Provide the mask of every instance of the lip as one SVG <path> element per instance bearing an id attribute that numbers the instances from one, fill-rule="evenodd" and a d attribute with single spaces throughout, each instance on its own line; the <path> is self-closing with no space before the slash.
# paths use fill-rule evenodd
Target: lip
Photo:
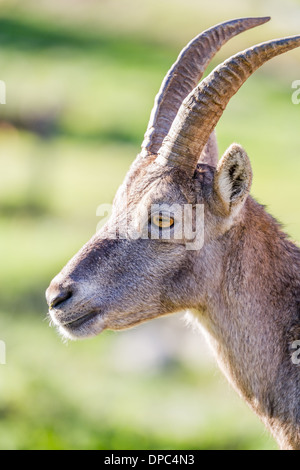
<path id="1" fill-rule="evenodd" d="M 74 340 L 87 338 L 96 336 L 102 332 L 105 328 L 102 312 L 98 310 L 94 310 L 89 312 L 74 320 L 68 322 L 62 323 L 56 323 L 59 332 L 64 338 Z"/>
<path id="2" fill-rule="evenodd" d="M 62 326 L 65 328 L 67 328 L 73 330 L 81 327 L 89 322 L 91 322 L 98 317 L 99 317 L 100 313 L 101 312 L 94 311 L 86 314 L 85 314 L 77 319 L 63 324 Z"/>
<path id="3" fill-rule="evenodd" d="M 84 332 L 91 328 L 98 323 L 102 316 L 102 312 L 98 310 L 94 310 L 84 314 L 80 317 L 74 320 L 69 321 L 64 323 L 60 323 L 60 328 L 71 333 L 76 335 Z"/>

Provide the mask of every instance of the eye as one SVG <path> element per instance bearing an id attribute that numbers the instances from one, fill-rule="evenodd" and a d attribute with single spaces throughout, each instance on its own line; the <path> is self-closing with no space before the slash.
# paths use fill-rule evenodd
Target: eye
<path id="1" fill-rule="evenodd" d="M 174 223 L 174 219 L 172 215 L 168 214 L 165 214 L 159 213 L 153 215 L 150 220 L 150 223 L 154 224 L 155 226 L 160 228 L 161 229 L 165 228 L 169 228 L 173 227 Z"/>

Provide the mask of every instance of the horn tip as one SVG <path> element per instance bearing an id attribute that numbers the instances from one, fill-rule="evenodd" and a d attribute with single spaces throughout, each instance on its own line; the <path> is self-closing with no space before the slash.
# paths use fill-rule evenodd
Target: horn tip
<path id="1" fill-rule="evenodd" d="M 265 22 L 263 23 L 270 21 L 271 20 L 271 16 L 264 16 L 266 17 L 262 17 L 260 18 L 262 22 Z"/>
<path id="2" fill-rule="evenodd" d="M 270 21 L 271 20 L 271 16 L 267 16 L 263 17 L 256 17 L 248 18 L 248 20 L 252 21 L 256 24 L 254 25 L 261 25 L 266 23 Z"/>
<path id="3" fill-rule="evenodd" d="M 246 17 L 234 19 L 225 24 L 230 25 L 235 27 L 239 26 L 241 28 L 240 32 L 243 31 L 262 25 L 268 22 L 272 18 L 269 16 L 265 16 L 267 17 Z"/>

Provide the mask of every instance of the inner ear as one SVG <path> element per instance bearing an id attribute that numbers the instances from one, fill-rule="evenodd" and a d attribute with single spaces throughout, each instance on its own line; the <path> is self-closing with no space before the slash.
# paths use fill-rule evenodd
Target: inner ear
<path id="1" fill-rule="evenodd" d="M 252 180 L 252 171 L 250 161 L 248 156 L 244 149 L 239 144 L 232 144 L 225 153 L 221 159 L 217 167 L 214 180 L 214 189 L 215 193 L 225 209 L 228 213 L 232 207 L 242 206 L 246 199 L 250 191 Z"/>
<path id="2" fill-rule="evenodd" d="M 245 183 L 247 182 L 246 176 L 244 169 L 237 163 L 233 163 L 228 172 L 229 173 L 229 177 L 232 185 L 232 189 L 230 199 L 231 203 L 233 201 L 243 192 Z"/>

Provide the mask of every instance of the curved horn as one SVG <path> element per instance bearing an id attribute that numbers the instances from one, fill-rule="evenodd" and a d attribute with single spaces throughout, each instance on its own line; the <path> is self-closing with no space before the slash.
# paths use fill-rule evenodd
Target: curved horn
<path id="1" fill-rule="evenodd" d="M 267 61 L 276 56 L 300 46 L 300 35 L 266 42 L 255 46 L 233 56 L 213 70 L 210 75 L 197 86 L 183 102 L 171 127 L 170 131 L 159 152 L 156 161 L 163 165 L 180 166 L 193 174 L 199 157 L 211 133 L 215 127 L 230 99 L 250 76 L 254 72 Z"/>
<path id="2" fill-rule="evenodd" d="M 232 20 L 224 23 L 219 24 L 205 31 L 192 40 L 182 51 L 177 60 L 167 74 L 163 81 L 158 94 L 155 99 L 155 103 L 151 113 L 150 119 L 142 146 L 142 156 L 146 156 L 149 154 L 156 154 L 160 148 L 164 139 L 167 135 L 181 105 L 183 101 L 199 82 L 208 64 L 220 48 L 230 39 L 242 32 L 265 23 L 270 20 L 270 16 L 260 18 L 244 18 Z"/>

